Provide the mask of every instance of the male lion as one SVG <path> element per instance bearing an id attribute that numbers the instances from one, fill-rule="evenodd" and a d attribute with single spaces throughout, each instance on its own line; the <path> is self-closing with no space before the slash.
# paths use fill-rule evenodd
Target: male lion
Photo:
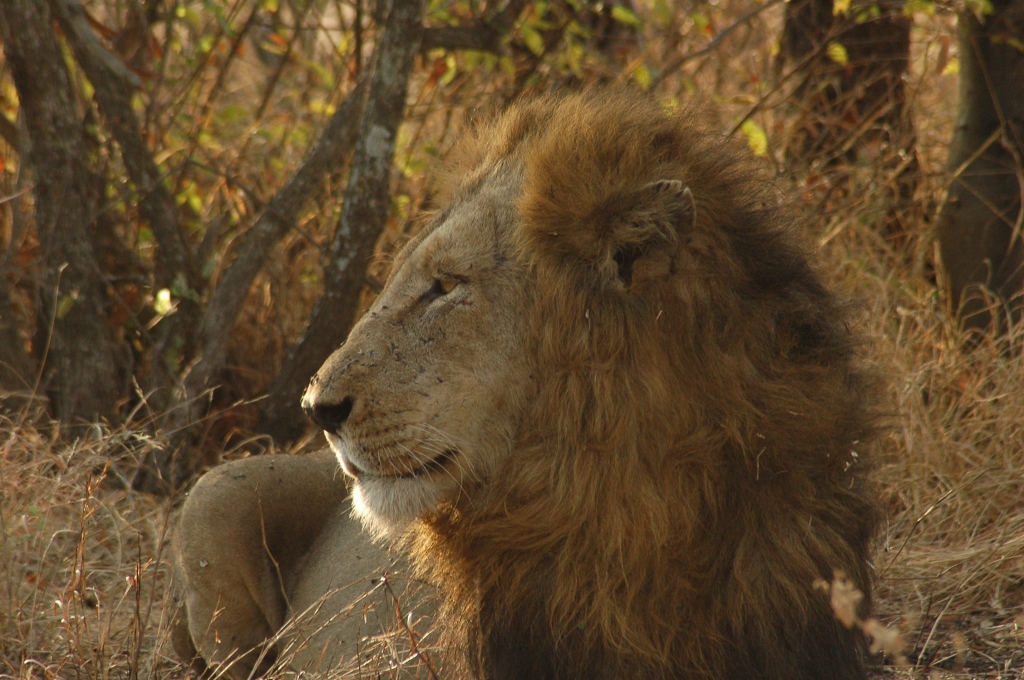
<path id="1" fill-rule="evenodd" d="M 488 678 L 567 678 L 852 679 L 865 677 L 861 634 L 842 627 L 814 582 L 842 571 L 869 597 L 868 545 L 879 515 L 867 477 L 865 442 L 872 436 L 872 381 L 856 364 L 853 339 L 839 304 L 821 282 L 782 221 L 776 197 L 718 136 L 628 90 L 600 90 L 519 104 L 473 132 L 456 150 L 439 198 L 441 210 L 397 258 L 390 279 L 373 306 L 311 381 L 302 406 L 323 429 L 345 473 L 354 480 L 354 511 L 370 531 L 404 546 L 420 575 L 439 588 L 445 676 Z"/>

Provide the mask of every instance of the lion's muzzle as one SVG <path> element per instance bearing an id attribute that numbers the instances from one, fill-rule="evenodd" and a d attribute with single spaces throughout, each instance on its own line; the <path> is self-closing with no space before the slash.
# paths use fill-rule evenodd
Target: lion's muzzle
<path id="1" fill-rule="evenodd" d="M 311 396 L 308 390 L 302 400 L 302 407 L 307 416 L 328 433 L 337 433 L 352 412 L 355 401 L 354 397 L 348 396 L 337 403 L 323 401 Z"/>

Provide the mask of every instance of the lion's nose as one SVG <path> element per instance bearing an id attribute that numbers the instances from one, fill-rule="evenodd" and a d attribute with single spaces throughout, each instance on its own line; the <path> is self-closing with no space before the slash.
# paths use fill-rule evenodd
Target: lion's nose
<path id="1" fill-rule="evenodd" d="M 354 405 L 354 397 L 348 396 L 338 403 L 331 403 L 319 401 L 313 402 L 304 400 L 303 409 L 307 416 L 325 431 L 333 433 L 337 432 L 350 415 Z"/>

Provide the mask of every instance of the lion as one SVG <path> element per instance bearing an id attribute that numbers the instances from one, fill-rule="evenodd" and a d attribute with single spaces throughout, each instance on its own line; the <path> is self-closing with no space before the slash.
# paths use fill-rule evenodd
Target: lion
<path id="1" fill-rule="evenodd" d="M 859 340 L 847 325 L 848 306 L 824 285 L 794 233 L 783 201 L 741 154 L 687 111 L 672 111 L 628 89 L 604 89 L 521 102 L 468 133 L 453 152 L 438 188 L 438 210 L 398 255 L 380 296 L 311 380 L 301 405 L 322 430 L 352 487 L 352 511 L 372 535 L 407 555 L 416 576 L 440 591 L 435 620 L 445 677 L 515 678 L 864 679 L 866 651 L 862 635 L 841 625 L 815 583 L 843 572 L 864 594 L 860 614 L 867 615 L 871 584 L 869 545 L 881 514 L 869 477 L 877 381 L 858 358 Z M 195 639 L 212 617 L 191 617 L 189 629 Z M 265 598 L 250 586 L 238 599 Z M 266 562 L 257 543 L 247 559 Z M 181 555 L 194 566 L 198 550 Z"/>
<path id="2" fill-rule="evenodd" d="M 212 673 L 240 680 L 281 668 L 318 672 L 330 668 L 352 668 L 368 672 L 388 666 L 394 658 L 409 655 L 405 627 L 431 615 L 430 590 L 409 582 L 403 559 L 370 541 L 352 518 L 348 490 L 334 457 L 327 451 L 312 456 L 268 455 L 235 460 L 209 471 L 191 490 L 178 517 L 174 546 L 175 571 L 182 607 L 171 636 L 178 657 Z"/>

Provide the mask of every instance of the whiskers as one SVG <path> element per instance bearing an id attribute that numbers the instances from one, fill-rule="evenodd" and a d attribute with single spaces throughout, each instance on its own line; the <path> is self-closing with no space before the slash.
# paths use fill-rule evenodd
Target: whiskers
<path id="1" fill-rule="evenodd" d="M 387 428 L 371 438 L 363 440 L 360 445 L 363 455 L 377 471 L 376 476 L 386 478 L 393 477 L 403 479 L 438 477 L 440 472 L 454 483 L 460 497 L 467 492 L 465 488 L 482 480 L 480 466 L 470 465 L 463 455 L 464 448 L 456 439 L 440 428 L 430 423 L 405 423 L 400 426 Z M 442 487 L 450 485 L 440 483 Z"/>
<path id="2" fill-rule="evenodd" d="M 451 436 L 441 429 L 430 423 L 412 423 L 408 427 L 420 436 L 414 450 L 406 448 L 409 454 L 422 463 L 422 456 L 429 460 L 434 460 L 441 456 L 455 454 L 446 463 L 442 470 L 458 485 L 460 496 L 463 492 L 466 482 L 475 482 L 480 480 L 479 474 L 474 467 L 466 464 L 463 455 L 464 448 Z"/>

